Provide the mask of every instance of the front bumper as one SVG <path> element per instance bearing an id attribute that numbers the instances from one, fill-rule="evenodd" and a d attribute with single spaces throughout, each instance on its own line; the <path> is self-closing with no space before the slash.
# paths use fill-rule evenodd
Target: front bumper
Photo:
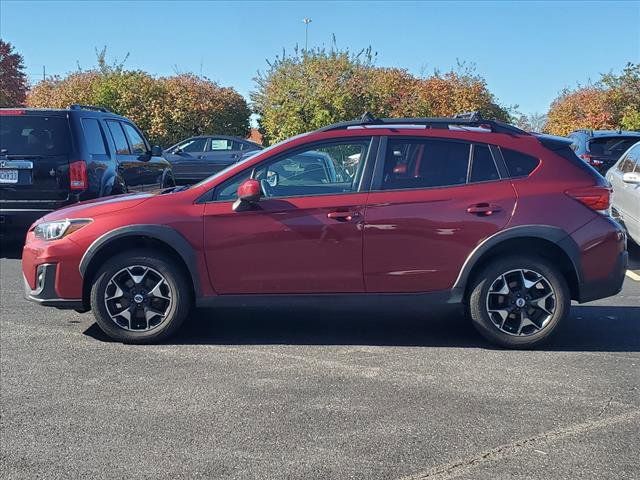
<path id="1" fill-rule="evenodd" d="M 59 298 L 55 289 L 55 284 L 57 265 L 54 263 L 46 263 L 38 266 L 36 273 L 36 288 L 32 290 L 26 278 L 23 275 L 25 293 L 25 297 L 29 300 L 44 306 L 50 306 L 62 309 L 71 309 L 79 311 L 87 311 L 81 299 L 67 299 Z"/>

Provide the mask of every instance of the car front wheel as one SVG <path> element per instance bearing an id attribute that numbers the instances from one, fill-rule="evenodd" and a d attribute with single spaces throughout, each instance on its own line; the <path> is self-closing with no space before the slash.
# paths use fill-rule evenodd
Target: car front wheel
<path id="1" fill-rule="evenodd" d="M 536 257 L 520 257 L 514 256 L 492 261 L 474 278 L 467 302 L 467 311 L 474 326 L 486 339 L 498 345 L 509 348 L 531 348 L 546 340 L 570 311 L 570 293 L 566 280 L 556 267 L 544 259 Z"/>
<path id="2" fill-rule="evenodd" d="M 189 312 L 191 305 L 191 294 L 190 285 L 182 268 L 170 258 L 165 258 L 159 253 L 137 250 L 120 254 L 110 259 L 98 272 L 95 278 L 91 292 L 91 306 L 98 325 L 112 339 L 128 343 L 151 343 L 163 340 L 174 334 L 183 323 Z"/>

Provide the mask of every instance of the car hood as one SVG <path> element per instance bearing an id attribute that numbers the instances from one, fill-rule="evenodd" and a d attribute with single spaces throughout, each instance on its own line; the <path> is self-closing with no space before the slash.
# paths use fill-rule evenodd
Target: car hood
<path id="1" fill-rule="evenodd" d="M 146 193 L 137 193 L 133 194 L 127 194 L 111 196 L 80 202 L 55 211 L 42 218 L 41 221 L 49 221 L 78 218 L 90 218 L 107 213 L 111 213 L 136 206 L 155 196 L 154 194 Z"/>

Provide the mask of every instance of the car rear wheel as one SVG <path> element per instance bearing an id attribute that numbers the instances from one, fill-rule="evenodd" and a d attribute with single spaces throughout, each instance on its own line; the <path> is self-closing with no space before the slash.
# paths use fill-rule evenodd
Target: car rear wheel
<path id="1" fill-rule="evenodd" d="M 511 348 L 528 348 L 533 347 L 548 339 L 559 323 L 567 316 L 570 309 L 570 291 L 562 274 L 551 264 L 542 258 L 513 256 L 491 262 L 474 279 L 467 302 L 467 311 L 474 326 L 486 339 L 500 346 Z"/>
<path id="2" fill-rule="evenodd" d="M 98 325 L 112 339 L 128 343 L 151 343 L 163 340 L 174 334 L 183 323 L 189 312 L 191 305 L 191 294 L 190 285 L 182 268 L 171 259 L 163 258 L 161 254 L 137 250 L 123 253 L 112 258 L 100 269 L 95 278 L 91 293 L 91 306 Z"/>

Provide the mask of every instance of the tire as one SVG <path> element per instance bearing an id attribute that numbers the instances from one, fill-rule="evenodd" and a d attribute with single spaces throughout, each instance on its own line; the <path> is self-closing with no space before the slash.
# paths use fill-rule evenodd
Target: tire
<path id="1" fill-rule="evenodd" d="M 466 304 L 468 315 L 472 323 L 482 336 L 491 342 L 502 347 L 520 349 L 529 348 L 539 345 L 549 338 L 558 325 L 569 313 L 571 301 L 570 290 L 564 277 L 557 268 L 543 258 L 531 256 L 511 256 L 500 259 L 494 259 L 473 278 Z"/>
<path id="2" fill-rule="evenodd" d="M 183 269 L 176 262 L 159 252 L 140 250 L 131 250 L 110 258 L 100 269 L 94 278 L 90 299 L 96 322 L 106 335 L 112 339 L 125 343 L 144 344 L 160 342 L 172 336 L 182 325 L 189 313 L 192 303 L 192 295 L 191 284 Z"/>

